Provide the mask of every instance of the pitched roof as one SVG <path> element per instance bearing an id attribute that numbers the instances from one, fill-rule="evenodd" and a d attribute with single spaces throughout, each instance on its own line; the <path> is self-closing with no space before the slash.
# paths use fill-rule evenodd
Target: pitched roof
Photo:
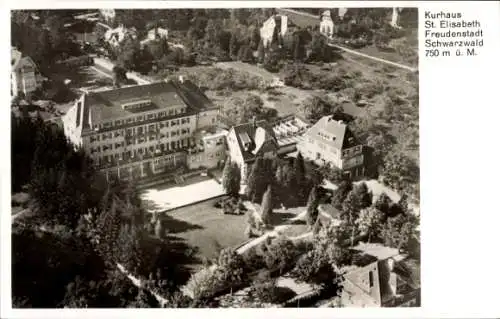
<path id="1" fill-rule="evenodd" d="M 250 122 L 238 125 L 233 127 L 239 148 L 245 161 L 252 160 L 259 155 L 266 152 L 275 150 L 279 147 L 273 130 L 267 121 L 261 120 L 254 123 Z M 255 139 L 257 131 L 264 131 L 265 134 L 260 133 L 260 136 L 257 138 L 258 146 Z M 251 144 L 249 148 L 245 148 L 245 143 Z M 251 152 L 257 149 L 255 153 Z"/>
<path id="2" fill-rule="evenodd" d="M 90 111 L 93 122 L 99 122 L 128 116 L 137 112 L 132 109 L 124 109 L 122 105 L 149 99 L 152 103 L 139 111 L 144 111 L 150 109 L 166 109 L 172 106 L 188 106 L 188 112 L 197 112 L 213 105 L 209 99 L 195 85 L 191 85 L 186 81 L 183 83 L 177 83 L 172 81 L 166 82 L 163 81 L 154 83 L 121 88 L 104 91 L 91 92 L 84 96 L 85 106 L 85 110 Z"/>
<path id="3" fill-rule="evenodd" d="M 356 145 L 357 141 L 352 133 L 344 122 L 334 120 L 332 116 L 324 116 L 305 133 L 306 136 L 313 139 L 329 145 L 330 146 L 340 150 L 342 149 L 349 148 Z"/>

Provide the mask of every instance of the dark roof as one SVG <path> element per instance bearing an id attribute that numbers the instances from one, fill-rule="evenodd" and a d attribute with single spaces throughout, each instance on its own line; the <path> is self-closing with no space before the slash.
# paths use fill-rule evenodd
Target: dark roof
<path id="1" fill-rule="evenodd" d="M 334 120 L 332 116 L 324 116 L 305 133 L 306 136 L 314 140 L 319 141 L 337 149 L 345 149 L 357 145 L 357 141 L 353 134 L 348 128 L 346 123 L 339 121 Z"/>
<path id="2" fill-rule="evenodd" d="M 181 95 L 185 100 L 185 101 L 189 106 L 198 111 L 202 111 L 208 109 L 216 107 L 213 103 L 202 91 L 199 87 L 195 85 L 192 81 L 188 80 L 184 80 L 181 82 L 171 82 L 178 88 Z"/>
<path id="3" fill-rule="evenodd" d="M 120 88 L 106 91 L 92 92 L 85 95 L 85 109 L 90 111 L 92 120 L 98 122 L 128 116 L 138 111 L 122 109 L 122 104 L 145 100 L 151 100 L 151 104 L 147 109 L 159 109 L 168 108 L 172 106 L 186 106 L 192 110 L 189 111 L 199 111 L 205 108 L 214 106 L 210 100 L 193 84 L 187 81 L 183 83 L 165 82 L 161 82 Z"/>
<path id="4" fill-rule="evenodd" d="M 270 151 L 277 150 L 278 146 L 277 142 L 276 137 L 272 128 L 267 121 L 261 120 L 254 123 L 250 122 L 238 125 L 233 127 L 236 137 L 239 148 L 242 154 L 245 161 L 250 161 L 260 154 Z M 254 151 L 256 146 L 255 138 L 258 128 L 262 129 L 266 132 L 264 142 L 260 146 L 258 152 L 254 154 L 252 151 Z M 248 142 L 252 144 L 250 149 L 246 150 L 244 146 L 245 141 L 241 141 L 248 138 Z"/>

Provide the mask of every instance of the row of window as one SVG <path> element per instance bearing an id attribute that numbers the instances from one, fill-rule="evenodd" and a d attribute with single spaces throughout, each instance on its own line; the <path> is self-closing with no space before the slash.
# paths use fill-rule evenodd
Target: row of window
<path id="1" fill-rule="evenodd" d="M 141 126 L 133 128 L 129 128 L 125 131 L 127 136 L 139 135 L 147 133 L 155 133 L 159 129 L 166 127 L 186 124 L 190 123 L 190 117 L 186 118 L 178 119 L 175 120 L 162 122 L 145 126 Z M 90 136 L 90 142 L 100 141 L 100 140 L 104 141 L 107 139 L 116 138 L 122 136 L 123 133 L 119 131 L 109 132 Z M 179 130 L 172 132 L 172 136 L 190 133 L 190 128 L 183 128 L 179 134 Z M 168 137 L 168 133 L 166 133 L 166 137 Z"/>
<path id="2" fill-rule="evenodd" d="M 360 152 L 362 150 L 362 146 L 360 145 L 357 146 L 349 149 L 344 150 L 343 152 L 343 156 L 346 156 L 353 155 Z"/>
<path id="3" fill-rule="evenodd" d="M 159 112 L 146 115 L 141 115 L 125 119 L 106 122 L 94 126 L 94 128 L 112 128 L 118 126 L 145 121 L 150 120 L 162 118 L 169 116 L 172 116 L 180 114 L 186 113 L 187 109 L 185 106 L 181 108 L 177 108 L 166 111 Z"/>

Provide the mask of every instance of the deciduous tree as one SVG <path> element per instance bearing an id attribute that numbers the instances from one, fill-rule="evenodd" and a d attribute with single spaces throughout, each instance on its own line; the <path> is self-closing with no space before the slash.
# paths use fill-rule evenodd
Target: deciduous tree
<path id="1" fill-rule="evenodd" d="M 378 209 L 374 207 L 369 207 L 361 210 L 358 217 L 355 222 L 360 232 L 368 236 L 368 242 L 371 242 L 372 239 L 380 237 L 380 234 L 384 219 L 384 214 Z"/>
<path id="2" fill-rule="evenodd" d="M 239 194 L 240 188 L 241 176 L 239 168 L 237 164 L 228 160 L 225 165 L 223 172 L 222 181 L 223 187 L 227 194 L 234 196 L 238 196 Z"/>

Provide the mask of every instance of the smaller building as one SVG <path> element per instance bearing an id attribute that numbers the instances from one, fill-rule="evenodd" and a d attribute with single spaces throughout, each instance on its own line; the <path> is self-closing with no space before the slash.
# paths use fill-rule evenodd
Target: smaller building
<path id="1" fill-rule="evenodd" d="M 333 36 L 335 32 L 334 26 L 335 28 L 334 23 L 332 19 L 330 10 L 327 10 L 322 13 L 320 23 L 320 33 L 328 37 L 329 38 L 333 37 Z"/>
<path id="2" fill-rule="evenodd" d="M 229 155 L 232 161 L 238 164 L 241 172 L 241 178 L 242 184 L 246 182 L 247 175 L 251 166 L 257 157 L 270 158 L 275 158 L 277 155 L 279 147 L 274 131 L 267 121 L 257 121 L 254 119 L 253 121 L 235 126 L 231 128 L 227 136 L 227 144 Z"/>
<path id="3" fill-rule="evenodd" d="M 354 248 L 361 253 L 355 257 L 355 264 L 348 269 L 344 277 L 344 286 L 341 298 L 343 307 L 416 307 L 420 305 L 420 267 L 417 261 L 401 255 L 394 249 L 375 244 L 363 244 L 359 247 Z"/>
<path id="4" fill-rule="evenodd" d="M 276 137 L 279 147 L 278 154 L 282 155 L 290 153 L 296 151 L 297 147 L 297 143 L 302 139 L 302 136 L 305 132 L 310 126 L 310 123 L 306 120 L 298 116 L 294 115 L 289 115 L 291 116 L 284 117 L 273 123 L 272 127 Z"/>
<path id="5" fill-rule="evenodd" d="M 354 135 L 345 122 L 334 120 L 332 116 L 324 116 L 305 133 L 303 139 L 298 143 L 297 148 L 305 158 L 315 162 L 318 165 L 330 165 L 344 171 L 354 177 L 364 174 L 364 166 L 363 145 L 358 142 Z"/>
<path id="6" fill-rule="evenodd" d="M 28 56 L 23 57 L 21 52 L 14 48 L 11 48 L 11 96 L 16 98 L 20 94 L 27 96 L 35 91 L 41 86 L 44 79 L 40 74 L 36 63 Z"/>
<path id="7" fill-rule="evenodd" d="M 214 168 L 222 168 L 226 158 L 226 147 L 225 140 L 228 132 L 229 131 L 215 128 L 210 130 L 199 130 L 193 135 L 192 142 L 192 147 L 187 150 L 187 165 L 188 169 L 192 169 L 205 168 L 209 169 Z"/>

